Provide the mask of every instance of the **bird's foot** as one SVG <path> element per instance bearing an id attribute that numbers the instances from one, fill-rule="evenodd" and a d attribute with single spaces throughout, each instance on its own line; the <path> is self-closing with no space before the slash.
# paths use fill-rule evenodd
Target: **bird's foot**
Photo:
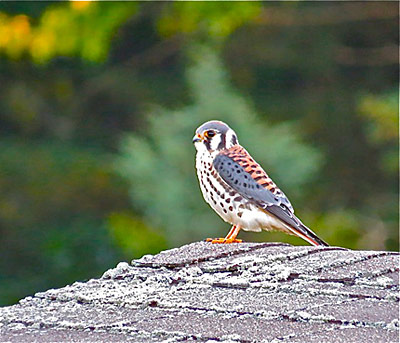
<path id="1" fill-rule="evenodd" d="M 219 238 L 211 239 L 213 238 L 208 238 L 207 237 L 206 242 L 211 242 L 213 244 L 223 244 L 238 243 L 242 243 L 242 241 L 241 239 L 225 238 Z"/>

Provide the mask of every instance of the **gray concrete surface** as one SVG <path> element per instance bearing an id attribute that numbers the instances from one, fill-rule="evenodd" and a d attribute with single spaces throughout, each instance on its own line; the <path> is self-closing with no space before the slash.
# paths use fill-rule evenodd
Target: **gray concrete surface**
<path id="1" fill-rule="evenodd" d="M 105 272 L 102 278 L 72 284 L 60 289 L 52 289 L 24 299 L 14 306 L 0 308 L 0 342 L 8 342 L 311 342 L 399 342 L 399 254 L 391 252 L 355 251 L 332 247 L 324 248 L 297 246 L 275 243 L 248 243 L 225 245 L 214 245 L 204 242 L 197 242 L 153 256 L 146 256 L 129 264 L 124 262 Z"/>

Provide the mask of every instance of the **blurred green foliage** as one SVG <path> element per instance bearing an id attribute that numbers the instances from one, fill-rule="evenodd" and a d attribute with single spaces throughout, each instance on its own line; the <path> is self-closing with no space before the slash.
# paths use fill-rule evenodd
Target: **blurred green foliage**
<path id="1" fill-rule="evenodd" d="M 4 2 L 0 4 L 0 251 L 0 304 L 9 304 L 28 294 L 97 276 L 123 259 L 127 260 L 210 236 L 222 236 L 230 229 L 202 200 L 194 169 L 194 148 L 191 141 L 195 128 L 204 121 L 215 118 L 227 121 L 238 133 L 240 141 L 265 168 L 291 200 L 300 218 L 330 244 L 359 249 L 398 249 L 398 74 L 398 6 L 389 2 L 349 3 L 191 2 Z M 277 240 L 304 245 L 302 240 L 277 233 L 243 233 L 239 237 L 254 241 Z"/>
<path id="2" fill-rule="evenodd" d="M 70 56 L 77 55 L 89 61 L 97 62 L 105 59 L 108 54 L 109 46 L 112 35 L 118 26 L 129 18 L 136 12 L 137 6 L 135 2 L 125 3 L 102 3 L 87 1 L 70 1 L 63 4 L 50 5 L 43 14 L 37 24 L 33 23 L 27 15 L 22 14 L 14 16 L 10 16 L 0 12 L 0 48 L 11 58 L 17 58 L 26 53 L 30 54 L 33 60 L 38 63 L 48 62 L 52 58 L 59 55 Z"/>
<path id="3" fill-rule="evenodd" d="M 362 115 L 369 119 L 370 123 L 370 131 L 367 136 L 377 143 L 389 141 L 397 141 L 399 132 L 398 99 L 398 91 L 382 95 L 374 95 L 370 94 L 366 95 L 361 98 L 359 108 Z"/>
<path id="4" fill-rule="evenodd" d="M 128 212 L 116 212 L 109 215 L 108 222 L 110 231 L 114 240 L 127 256 L 131 256 L 133 258 L 139 258 L 143 252 L 150 254 L 155 254 L 167 248 L 166 238 L 162 234 L 162 233 L 147 225 L 144 221 L 134 217 Z"/>
<path id="5" fill-rule="evenodd" d="M 5 303 L 18 300 L 21 294 L 29 294 L 38 289 L 46 289 L 48 285 L 61 286 L 75 278 L 84 279 L 88 277 L 88 269 L 97 275 L 102 272 L 104 264 L 112 266 L 118 255 L 115 244 L 111 241 L 103 217 L 103 211 L 118 208 L 124 203 L 123 186 L 117 183 L 110 170 L 111 156 L 93 149 L 84 149 L 53 141 L 33 142 L 24 142 L 16 137 L 9 137 L 0 141 L 0 226 L 1 232 L 0 273 L 0 302 Z"/>
<path id="6" fill-rule="evenodd" d="M 200 240 L 206 236 L 220 236 L 226 226 L 208 207 L 199 197 L 199 188 L 194 167 L 194 147 L 189 146 L 195 128 L 207 120 L 216 119 L 225 121 L 235 128 L 242 143 L 249 148 L 255 158 L 269 170 L 271 175 L 275 175 L 278 183 L 285 185 L 288 193 L 300 195 L 299 189 L 316 174 L 320 165 L 320 156 L 316 150 L 302 143 L 294 125 L 287 122 L 270 126 L 266 120 L 260 119 L 245 99 L 231 89 L 223 66 L 211 50 L 197 46 L 190 53 L 196 60 L 195 65 L 188 70 L 188 82 L 193 103 L 186 107 L 175 110 L 155 108 L 146 115 L 148 119 L 146 135 L 128 134 L 122 142 L 121 148 L 123 155 L 117 161 L 117 169 L 129 182 L 132 201 L 139 206 L 148 221 L 159 227 L 163 227 L 170 244 L 174 246 L 193 240 Z"/>
<path id="7" fill-rule="evenodd" d="M 171 6 L 165 7 L 162 15 L 158 21 L 157 26 L 160 33 L 165 36 L 170 36 L 178 33 L 195 34 L 201 33 L 206 34 L 208 39 L 211 37 L 216 38 L 225 38 L 242 25 L 257 18 L 261 9 L 261 4 L 257 2 L 239 2 L 233 6 L 228 2 L 213 2 L 209 3 L 205 2 L 176 2 Z"/>

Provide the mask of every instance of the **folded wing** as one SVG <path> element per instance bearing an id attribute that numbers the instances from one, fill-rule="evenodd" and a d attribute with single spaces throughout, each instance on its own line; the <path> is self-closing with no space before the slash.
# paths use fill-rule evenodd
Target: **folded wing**
<path id="1" fill-rule="evenodd" d="M 261 209 L 273 215 L 284 223 L 292 233 L 304 239 L 314 245 L 321 245 L 326 246 L 328 245 L 298 219 L 295 215 L 292 207 L 288 199 L 281 191 L 273 193 L 255 180 L 252 176 L 252 172 L 246 167 L 246 171 L 239 161 L 245 161 L 246 155 L 242 159 L 238 158 L 239 162 L 235 161 L 234 158 L 225 154 L 219 154 L 214 160 L 213 165 L 221 177 L 227 184 Z M 265 175 L 261 175 L 259 166 L 254 164 L 254 167 L 257 168 L 257 174 L 259 178 L 268 178 L 265 171 L 261 170 Z M 247 152 L 243 149 L 245 154 Z"/>

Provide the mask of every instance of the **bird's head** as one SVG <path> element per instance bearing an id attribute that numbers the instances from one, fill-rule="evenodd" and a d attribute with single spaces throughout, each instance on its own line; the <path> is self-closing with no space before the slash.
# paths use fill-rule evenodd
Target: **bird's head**
<path id="1" fill-rule="evenodd" d="M 197 150 L 200 151 L 205 149 L 210 152 L 215 151 L 219 151 L 224 149 L 228 149 L 238 143 L 237 135 L 228 125 L 220 121 L 213 120 L 205 123 L 198 127 L 195 134 L 193 138 L 193 142 Z"/>

